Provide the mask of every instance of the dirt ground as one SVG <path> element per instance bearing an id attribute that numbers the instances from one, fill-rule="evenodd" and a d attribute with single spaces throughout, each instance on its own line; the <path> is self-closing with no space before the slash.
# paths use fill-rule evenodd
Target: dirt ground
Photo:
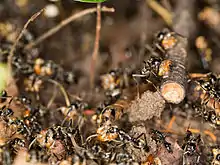
<path id="1" fill-rule="evenodd" d="M 112 164 L 125 165 L 130 164 L 153 165 L 220 165 L 220 76 L 219 57 L 220 44 L 220 2 L 215 0 L 109 0 L 101 4 L 76 2 L 72 0 L 0 0 L 0 55 L 1 65 L 8 69 L 7 73 L 0 73 L 8 75 L 6 80 L 1 77 L 2 81 L 8 81 L 1 92 L 0 107 L 0 164 L 7 165 L 47 165 Z"/>

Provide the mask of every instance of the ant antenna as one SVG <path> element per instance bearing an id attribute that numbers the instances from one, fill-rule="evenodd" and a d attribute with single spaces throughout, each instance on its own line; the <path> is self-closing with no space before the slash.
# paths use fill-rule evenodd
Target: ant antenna
<path id="1" fill-rule="evenodd" d="M 29 145 L 28 149 L 30 150 L 32 145 L 35 143 L 38 138 L 37 136 Z"/>
<path id="2" fill-rule="evenodd" d="M 66 116 L 63 121 L 62 120 L 61 126 L 65 126 L 64 125 L 68 118 L 68 116 Z"/>
<path id="3" fill-rule="evenodd" d="M 137 74 L 133 74 L 132 77 L 136 83 L 137 93 L 137 97 L 139 100 L 140 96 L 140 90 L 139 83 L 136 78 L 137 76 Z"/>
<path id="4" fill-rule="evenodd" d="M 62 93 L 65 99 L 66 105 L 68 108 L 71 104 L 70 103 L 70 100 L 66 91 L 62 85 L 58 82 L 54 80 L 50 79 L 47 79 L 47 81 L 54 84 L 60 88 L 60 90 Z"/>
<path id="5" fill-rule="evenodd" d="M 56 97 L 57 93 L 57 89 L 55 87 L 52 95 L 47 105 L 47 108 L 49 108 L 52 104 Z"/>

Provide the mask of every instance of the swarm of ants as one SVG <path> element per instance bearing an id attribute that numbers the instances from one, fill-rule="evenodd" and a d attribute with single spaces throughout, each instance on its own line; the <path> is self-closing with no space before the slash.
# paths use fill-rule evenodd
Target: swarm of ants
<path id="1" fill-rule="evenodd" d="M 0 2 L 0 64 L 5 64 L 10 72 L 5 87 L 0 92 L 0 164 L 6 165 L 28 164 L 62 165 L 134 165 L 220 165 L 220 80 L 218 62 L 220 27 L 220 3 L 216 0 L 187 0 L 183 1 L 163 0 L 159 1 L 153 0 L 128 1 L 124 0 L 113 0 L 100 4 L 91 4 L 92 8 L 87 4 L 77 2 L 70 0 L 41 0 L 37 2 L 33 0 L 12 0 Z M 71 22 L 77 18 L 79 21 Z"/>

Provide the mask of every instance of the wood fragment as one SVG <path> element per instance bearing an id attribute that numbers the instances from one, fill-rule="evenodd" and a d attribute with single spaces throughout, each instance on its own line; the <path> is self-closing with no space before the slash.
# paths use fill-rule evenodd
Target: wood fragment
<path id="1" fill-rule="evenodd" d="M 187 39 L 177 34 L 176 35 L 178 41 L 174 47 L 166 51 L 167 59 L 171 60 L 171 67 L 169 73 L 169 75 L 163 78 L 162 83 L 160 89 L 162 95 L 166 101 L 171 103 L 178 104 L 185 98 L 186 92 L 187 77 L 186 76 L 186 65 L 187 51 L 186 53 L 187 45 Z"/>

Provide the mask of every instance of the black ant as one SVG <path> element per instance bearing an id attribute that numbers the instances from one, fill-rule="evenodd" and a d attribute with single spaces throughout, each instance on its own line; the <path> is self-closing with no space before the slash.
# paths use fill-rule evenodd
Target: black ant
<path id="1" fill-rule="evenodd" d="M 11 98 L 9 102 L 8 101 L 7 105 L 3 105 L 0 109 L 0 116 L 4 119 L 2 120 L 6 120 L 11 117 L 14 113 L 12 109 L 10 108 L 9 107 L 9 106 L 11 103 L 13 99 L 13 98 L 7 95 L 7 92 L 3 90 L 2 92 L 4 96 L 2 96 L 4 103 L 6 101 L 5 98 L 7 99 L 9 97 Z"/>
<path id="2" fill-rule="evenodd" d="M 192 107 L 196 112 L 197 114 L 202 116 L 204 120 L 210 122 L 212 124 L 214 125 L 212 126 L 219 126 L 220 124 L 220 116 L 218 115 L 217 115 L 216 111 L 211 109 L 207 107 L 206 108 L 202 106 L 202 107 L 196 104 L 193 104 Z"/>
<path id="3" fill-rule="evenodd" d="M 152 139 L 156 141 L 156 142 L 163 143 L 164 146 L 169 153 L 172 153 L 173 151 L 171 147 L 171 143 L 167 142 L 165 138 L 166 138 L 164 135 L 164 134 L 157 130 L 151 129 Z"/>
<path id="4" fill-rule="evenodd" d="M 112 70 L 108 73 L 103 75 L 102 74 L 100 78 L 101 82 L 101 85 L 103 89 L 108 90 L 112 90 L 120 87 L 122 81 L 121 80 L 121 71 L 119 70 Z"/>
<path id="5" fill-rule="evenodd" d="M 13 115 L 14 113 L 12 109 L 6 107 L 8 106 L 4 105 L 0 110 L 0 116 L 4 118 L 4 119 Z"/>
<path id="6" fill-rule="evenodd" d="M 4 105 L 0 110 L 0 115 L 3 119 L 8 125 L 9 127 L 13 127 L 17 129 L 18 133 L 24 134 L 26 136 L 30 136 L 31 132 L 36 131 L 34 132 L 38 132 L 41 128 L 37 118 L 39 115 L 37 111 L 38 110 L 33 110 L 33 108 L 31 106 L 31 100 L 25 96 L 13 97 L 9 96 L 5 94 L 5 96 L 9 97 L 11 98 L 8 104 L 9 105 Z M 11 104 L 12 100 L 14 100 L 18 103 L 22 105 L 26 108 L 23 114 L 22 118 L 13 117 L 14 111 L 8 106 Z"/>
<path id="7" fill-rule="evenodd" d="M 62 67 L 50 60 L 46 61 L 41 58 L 37 58 L 34 63 L 33 66 L 34 73 L 38 76 L 45 77 L 49 77 L 49 78 L 57 80 L 62 81 L 68 84 L 76 83 L 77 81 L 76 75 L 72 72 L 68 71 L 64 71 L 64 69 Z"/>
<path id="8" fill-rule="evenodd" d="M 187 164 L 186 156 L 191 156 L 196 155 L 196 162 L 198 163 L 200 158 L 199 147 L 200 141 L 201 143 L 201 138 L 199 134 L 197 137 L 194 136 L 191 131 L 187 130 L 186 135 L 184 139 L 184 142 L 182 146 L 183 152 L 184 150 L 183 157 L 183 163 L 186 164 Z"/>
<path id="9" fill-rule="evenodd" d="M 9 129 L 16 130 L 16 134 L 20 134 L 24 136 L 25 137 L 31 138 L 32 131 L 37 131 L 39 128 L 40 127 L 38 122 L 33 120 L 32 118 L 27 119 L 29 118 L 20 119 L 16 117 L 13 117 L 14 112 L 13 111 L 13 110 L 9 108 L 5 108 L 7 107 L 5 106 L 1 108 L 0 114 L 3 119 L 7 124 L 9 128 Z"/>
<path id="10" fill-rule="evenodd" d="M 74 135 L 76 131 L 74 129 L 67 127 L 58 126 L 54 126 L 44 130 L 43 130 L 38 134 L 37 134 L 35 139 L 33 140 L 29 146 L 30 149 L 32 145 L 33 145 L 35 141 L 37 141 L 40 147 L 47 147 L 45 148 L 50 149 L 56 144 L 61 143 L 64 147 L 68 153 L 69 154 L 71 154 L 73 151 L 72 147 L 72 143 L 71 139 Z"/>
<path id="11" fill-rule="evenodd" d="M 82 119 L 83 112 L 87 107 L 88 109 L 88 104 L 85 102 L 83 102 L 79 100 L 76 100 L 73 102 L 68 106 L 64 106 L 57 109 L 60 110 L 64 116 L 66 118 L 63 121 L 62 125 L 66 122 L 64 121 L 69 121 L 69 125 L 72 126 L 76 120 L 77 118 L 79 122 L 81 118 Z"/>
<path id="12" fill-rule="evenodd" d="M 58 67 L 53 61 L 49 60 L 50 61 L 45 61 L 41 58 L 37 58 L 36 60 L 35 58 L 34 67 L 33 65 L 34 72 L 36 75 L 41 76 L 46 76 L 53 77 L 57 71 L 58 69 Z"/>
<path id="13" fill-rule="evenodd" d="M 202 101 L 202 104 L 207 105 L 207 102 L 208 104 L 210 98 L 218 99 L 216 100 L 219 101 L 220 97 L 219 88 L 219 84 L 220 86 L 219 81 L 220 79 L 218 77 L 211 73 L 207 74 L 206 78 L 202 78 L 195 81 L 198 82 L 202 89 L 206 92 L 204 97 Z M 215 109 L 215 105 L 214 103 L 214 107 Z"/>
<path id="14" fill-rule="evenodd" d="M 214 165 L 216 165 L 220 164 L 220 148 L 218 147 L 216 148 L 214 148 L 212 149 L 213 159 L 211 164 Z"/>
<path id="15" fill-rule="evenodd" d="M 25 95 L 21 95 L 21 96 L 15 98 L 15 101 L 16 99 L 17 103 L 22 104 L 26 106 L 30 106 L 32 102 L 32 100 L 26 96 Z"/>
<path id="16" fill-rule="evenodd" d="M 198 85 L 195 86 L 193 90 L 196 92 L 194 93 L 198 93 L 197 96 L 201 101 L 201 105 L 202 105 L 201 109 L 203 117 L 207 120 L 212 122 L 212 123 L 216 125 L 220 125 L 220 117 L 219 109 L 220 105 L 219 102 L 220 98 L 220 94 L 219 89 L 220 89 L 219 78 L 215 75 L 211 73 L 203 75 L 198 74 L 195 74 L 193 75 L 191 80 L 195 80 L 195 81 Z M 207 109 L 209 108 L 210 110 Z"/>
<path id="17" fill-rule="evenodd" d="M 103 110 L 101 112 L 97 121 L 98 124 L 101 125 L 111 124 L 115 121 L 119 120 L 122 116 L 124 113 L 126 109 L 129 105 L 128 100 L 124 99 L 120 99 L 118 100 L 113 104 L 107 106 L 103 108 Z"/>
<path id="18" fill-rule="evenodd" d="M 7 91 L 6 90 L 2 90 L 0 96 L 1 94 L 0 99 L 0 103 L 3 103 L 7 100 L 8 96 Z"/>
<path id="19" fill-rule="evenodd" d="M 163 29 L 163 30 L 159 32 L 156 36 L 156 38 L 154 42 L 154 43 L 158 49 L 162 51 L 162 52 L 172 49 L 177 43 L 178 42 L 177 35 L 175 32 L 172 32 L 168 29 Z"/>
<path id="20" fill-rule="evenodd" d="M 92 158 L 93 156 L 93 159 L 104 159 L 105 162 L 109 162 L 112 156 L 112 152 L 110 148 L 107 152 L 105 149 L 106 146 L 99 143 L 93 143 L 91 144 L 91 143 L 85 147 L 88 148 L 87 153 L 88 154 L 93 154 L 90 157 Z M 107 146 L 109 146 L 108 144 Z"/>
<path id="21" fill-rule="evenodd" d="M 18 152 L 20 149 L 25 147 L 25 140 L 21 138 L 17 137 L 15 139 L 14 137 L 11 141 L 10 139 L 10 143 L 9 141 L 10 148 L 13 148 L 14 152 Z"/>
<path id="22" fill-rule="evenodd" d="M 15 73 L 20 73 L 25 75 L 29 75 L 34 73 L 34 71 L 32 65 L 26 61 L 26 59 L 20 55 L 19 54 L 14 56 L 13 55 L 12 61 L 12 65 L 15 69 Z"/>
<path id="23" fill-rule="evenodd" d="M 87 139 L 87 140 L 92 137 L 92 136 L 97 137 L 98 140 L 102 142 L 118 141 L 118 140 L 122 142 L 128 142 L 136 148 L 143 149 L 146 151 L 149 151 L 149 147 L 147 145 L 146 138 L 144 134 L 139 135 L 137 138 L 135 138 L 129 135 L 122 130 L 120 129 L 116 126 L 107 125 L 103 125 L 97 129 L 96 135 L 93 135 L 88 138 Z M 144 136 L 144 141 L 139 137 Z"/>
<path id="24" fill-rule="evenodd" d="M 111 70 L 107 73 L 100 76 L 100 81 L 101 87 L 105 90 L 105 94 L 108 96 L 116 97 L 115 96 L 117 95 L 118 97 L 121 93 L 121 90 L 130 86 L 133 83 L 129 80 L 131 80 L 133 69 L 131 68 L 123 68 L 121 65 L 121 67 L 114 69 Z"/>
<path id="25" fill-rule="evenodd" d="M 159 68 L 162 61 L 162 59 L 158 57 L 154 56 L 150 57 L 147 61 L 144 61 L 144 66 L 141 70 L 141 74 L 134 74 L 131 76 L 136 77 L 142 77 L 148 79 L 149 79 L 149 78 L 151 75 L 152 74 L 157 77 L 158 71 L 159 73 Z"/>
<path id="26" fill-rule="evenodd" d="M 28 93 L 29 92 L 39 93 L 40 89 L 42 88 L 43 80 L 39 77 L 33 74 L 31 75 L 26 78 L 25 79 L 24 81 L 25 89 Z"/>

